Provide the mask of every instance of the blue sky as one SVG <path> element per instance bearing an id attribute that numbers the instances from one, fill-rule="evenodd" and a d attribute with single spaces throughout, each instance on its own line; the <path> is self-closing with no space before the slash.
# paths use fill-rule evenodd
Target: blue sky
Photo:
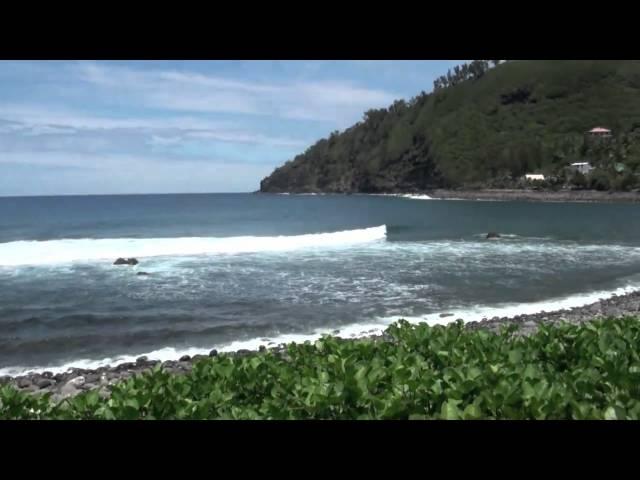
<path id="1" fill-rule="evenodd" d="M 399 98 L 408 99 L 423 90 L 431 91 L 433 79 L 461 61 L 77 61 L 71 62 L 51 61 L 29 62 L 0 61 L 0 195 L 27 195 L 204 192 L 244 192 L 257 190 L 261 179 L 277 167 L 334 130 L 341 130 L 360 120 L 367 109 L 387 106 Z"/>

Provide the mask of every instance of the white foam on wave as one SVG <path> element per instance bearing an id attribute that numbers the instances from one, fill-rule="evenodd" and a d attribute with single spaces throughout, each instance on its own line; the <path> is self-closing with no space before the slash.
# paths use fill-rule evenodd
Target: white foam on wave
<path id="1" fill-rule="evenodd" d="M 594 303 L 600 300 L 640 291 L 640 284 L 636 283 L 612 290 L 606 290 L 577 294 L 565 297 L 535 302 L 503 304 L 495 306 L 485 306 L 479 305 L 474 307 L 430 314 L 420 317 L 403 317 L 411 323 L 417 323 L 424 322 L 432 325 L 449 323 L 461 318 L 465 323 L 496 317 L 514 317 L 520 315 L 537 314 L 543 312 L 550 312 L 584 306 Z M 450 313 L 454 315 L 444 317 L 439 317 L 443 313 Z M 401 318 L 396 316 L 395 320 Z"/>
<path id="2" fill-rule="evenodd" d="M 386 237 L 386 225 L 375 227 L 337 232 L 284 236 L 194 237 L 137 239 L 133 238 L 99 239 L 67 239 L 43 241 L 17 241 L 0 244 L 0 266 L 34 265 L 103 260 L 113 260 L 119 257 L 131 257 L 142 258 L 146 257 L 230 254 L 291 251 L 308 248 L 324 248 L 341 247 L 382 240 Z"/>
<path id="3" fill-rule="evenodd" d="M 312 342 L 324 335 L 329 335 L 338 330 L 336 336 L 344 338 L 356 338 L 383 333 L 388 326 L 402 319 L 414 324 L 425 323 L 432 325 L 443 325 L 461 319 L 466 323 L 494 317 L 512 317 L 524 314 L 535 314 L 579 307 L 618 295 L 624 295 L 640 290 L 640 283 L 634 283 L 621 288 L 579 294 L 536 302 L 490 306 L 482 306 L 453 310 L 414 317 L 399 315 L 374 319 L 370 321 L 341 326 L 317 329 L 307 334 L 283 334 L 271 337 L 264 336 L 245 340 L 240 340 L 212 346 L 220 352 L 232 352 L 244 349 L 249 350 L 257 350 L 261 346 L 269 347 L 282 344 Z M 62 365 L 29 367 L 17 366 L 0 368 L 0 376 L 6 375 L 15 376 L 36 372 L 49 371 L 53 373 L 63 373 L 72 368 L 95 369 L 109 365 L 114 366 L 127 362 L 134 362 L 139 356 L 147 356 L 149 360 L 174 361 L 185 355 L 207 355 L 210 349 L 192 347 L 179 349 L 172 347 L 167 347 L 149 352 L 144 352 L 134 355 L 125 355 L 96 360 L 86 359 L 75 360 Z M 442 318 L 441 313 L 453 314 Z"/>
<path id="4" fill-rule="evenodd" d="M 416 200 L 439 200 L 429 196 L 430 195 L 423 194 L 417 195 L 419 194 L 408 194 L 406 195 L 400 195 L 404 198 L 406 198 Z"/>

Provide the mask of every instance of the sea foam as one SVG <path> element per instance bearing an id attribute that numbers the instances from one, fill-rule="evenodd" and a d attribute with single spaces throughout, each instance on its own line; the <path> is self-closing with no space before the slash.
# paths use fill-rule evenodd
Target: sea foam
<path id="1" fill-rule="evenodd" d="M 322 248 L 343 247 L 386 239 L 386 225 L 375 227 L 335 232 L 284 236 L 193 237 L 136 239 L 132 238 L 98 239 L 65 239 L 42 241 L 17 241 L 0 244 L 0 266 L 34 265 L 113 260 L 119 257 L 134 257 L 139 258 L 150 257 L 230 254 L 291 251 L 308 248 Z"/>

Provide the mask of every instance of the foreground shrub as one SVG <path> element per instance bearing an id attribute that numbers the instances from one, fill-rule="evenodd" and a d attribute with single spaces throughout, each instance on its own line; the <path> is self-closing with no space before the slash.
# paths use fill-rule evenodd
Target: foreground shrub
<path id="1" fill-rule="evenodd" d="M 96 391 L 81 394 L 54 406 L 48 397 L 39 398 L 20 393 L 9 387 L 0 389 L 0 419 L 15 419 L 640 419 L 640 322 L 634 318 L 593 322 L 581 325 L 543 326 L 536 334 L 527 337 L 516 335 L 513 328 L 498 334 L 467 330 L 459 323 L 443 326 L 411 325 L 403 320 L 387 329 L 388 341 L 365 339 L 353 340 L 325 337 L 313 343 L 290 344 L 283 355 L 267 351 L 244 357 L 223 355 L 198 362 L 188 375 L 172 375 L 159 368 L 116 385 L 109 400 L 101 399 Z"/>

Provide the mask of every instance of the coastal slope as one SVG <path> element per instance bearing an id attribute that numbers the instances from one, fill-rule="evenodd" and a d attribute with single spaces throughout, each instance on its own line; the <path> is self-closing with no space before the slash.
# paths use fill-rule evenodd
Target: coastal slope
<path id="1" fill-rule="evenodd" d="M 541 172 L 550 175 L 561 175 L 564 167 L 572 162 L 590 161 L 611 176 L 605 180 L 594 179 L 595 188 L 627 189 L 632 187 L 640 160 L 640 61 L 561 61 L 509 61 L 428 94 L 423 92 L 408 101 L 398 100 L 390 108 L 366 111 L 363 120 L 342 132 L 334 132 L 280 167 L 261 181 L 260 191 L 271 193 L 401 193 L 466 187 L 477 188 L 505 188 L 526 173 Z M 606 145 L 591 143 L 585 132 L 597 126 L 605 126 L 613 131 L 613 136 Z M 624 173 L 614 171 L 620 164 L 624 164 Z"/>

